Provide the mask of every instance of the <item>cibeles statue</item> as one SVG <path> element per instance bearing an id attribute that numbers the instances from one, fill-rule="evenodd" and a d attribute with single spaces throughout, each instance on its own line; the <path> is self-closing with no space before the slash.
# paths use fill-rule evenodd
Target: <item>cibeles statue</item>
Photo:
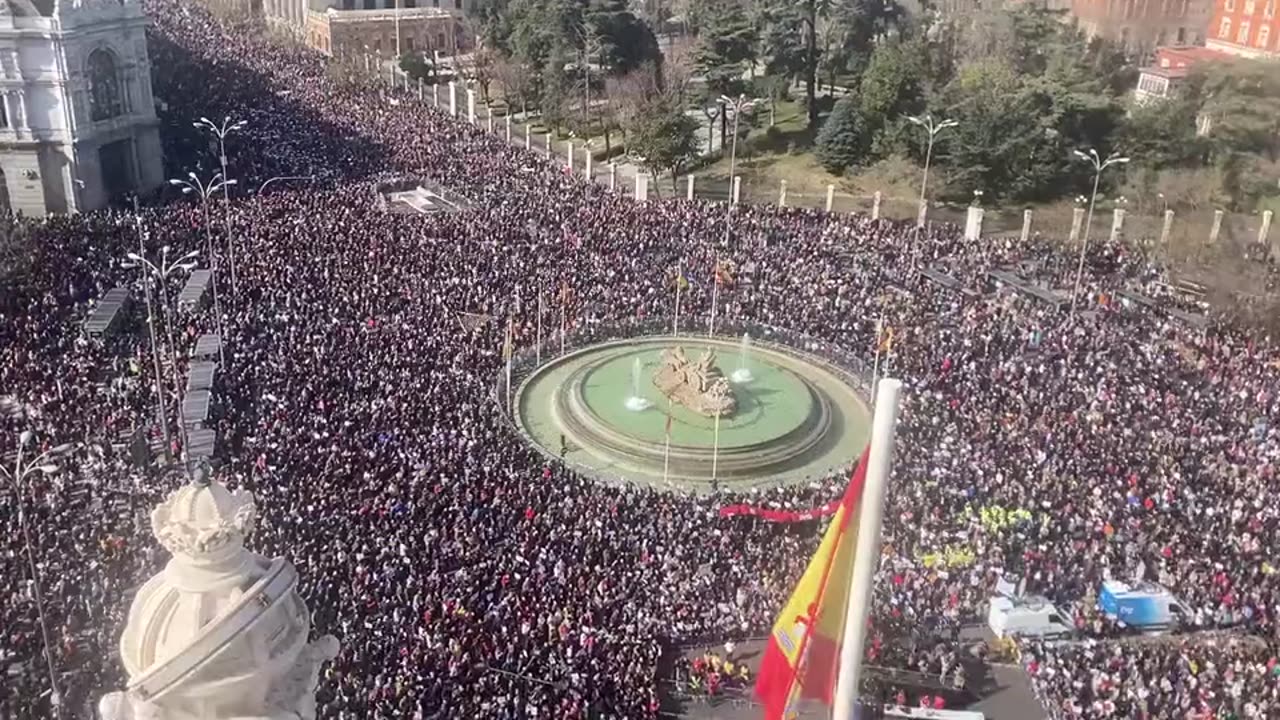
<path id="1" fill-rule="evenodd" d="M 331 635 L 310 642 L 310 613 L 296 590 L 298 575 L 293 565 L 282 558 L 268 559 L 243 547 L 257 513 L 251 494 L 244 491 L 230 492 L 223 484 L 202 479 L 172 493 L 151 514 L 154 536 L 173 556 L 164 569 L 142 586 L 133 600 L 119 650 L 128 678 L 126 690 L 105 695 L 98 706 L 103 720 L 313 720 L 316 709 L 314 695 L 321 664 L 337 655 L 338 643 Z"/>

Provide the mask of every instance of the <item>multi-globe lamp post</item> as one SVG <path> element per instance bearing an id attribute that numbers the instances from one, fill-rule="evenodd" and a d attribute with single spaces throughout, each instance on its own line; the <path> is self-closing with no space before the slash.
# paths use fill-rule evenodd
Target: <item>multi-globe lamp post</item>
<path id="1" fill-rule="evenodd" d="M 1090 148 L 1087 153 L 1078 149 L 1073 151 L 1075 156 L 1093 165 L 1095 170 L 1095 176 L 1087 214 L 1084 236 L 1081 246 L 1077 269 L 1071 296 L 1071 312 L 1074 313 L 1077 303 L 1090 236 L 1091 227 L 1101 175 L 1105 169 L 1113 165 L 1130 163 L 1130 158 L 1121 156 L 1113 152 L 1103 160 L 1094 148 Z"/>
<path id="2" fill-rule="evenodd" d="M 959 125 L 957 121 L 951 119 L 935 120 L 930 113 L 923 116 L 907 116 L 908 121 L 925 129 L 928 135 L 926 157 L 923 171 L 916 226 L 917 232 L 917 244 L 918 246 L 919 231 L 923 229 L 926 221 L 927 207 L 927 188 L 934 144 L 938 134 L 944 130 Z M 912 266 L 914 267 L 917 253 L 912 251 Z"/>
<path id="3" fill-rule="evenodd" d="M 189 445 L 183 404 L 184 400 L 178 368 L 178 355 L 173 330 L 172 317 L 174 313 L 167 288 L 168 279 L 182 272 L 190 272 L 197 264 L 198 251 L 192 251 L 172 260 L 169 256 L 170 246 L 162 246 L 158 264 L 152 262 L 139 253 L 128 253 L 126 267 L 138 267 L 145 274 L 150 274 L 160 285 L 160 298 L 164 313 L 167 337 L 170 350 L 170 359 L 175 390 L 179 429 L 182 445 L 180 457 L 185 474 L 191 480 L 191 469 L 188 457 Z"/>
<path id="4" fill-rule="evenodd" d="M 32 431 L 24 430 L 18 434 L 16 455 L 12 470 L 0 465 L 0 473 L 8 482 L 17 511 L 17 516 L 32 580 L 32 596 L 35 603 L 42 638 L 50 688 L 50 701 L 55 719 L 63 717 L 62 698 L 59 686 L 41 588 L 42 584 L 24 504 L 22 487 L 33 474 L 52 475 L 60 470 L 52 461 L 73 449 L 74 445 L 66 444 L 56 446 L 37 455 L 32 460 L 25 460 L 24 455 L 34 438 Z"/>
<path id="5" fill-rule="evenodd" d="M 228 160 L 225 147 L 226 139 L 229 135 L 246 127 L 246 121 L 240 121 L 232 122 L 230 116 L 225 116 L 221 124 L 217 124 L 203 116 L 192 125 L 198 129 L 206 130 L 213 134 L 218 140 L 221 174 L 223 178 L 229 178 L 228 171 Z M 234 294 L 238 291 L 235 257 L 230 222 L 229 187 L 235 183 L 232 179 L 222 185 L 224 200 L 224 222 L 232 288 Z"/>
<path id="6" fill-rule="evenodd" d="M 223 348 L 225 337 L 218 285 L 217 258 L 214 247 L 208 209 L 209 199 L 221 190 L 225 191 L 226 186 L 235 185 L 237 180 L 225 180 L 221 173 L 215 174 L 208 182 L 204 182 L 193 172 L 188 172 L 188 180 L 172 179 L 168 182 L 175 187 L 181 187 L 183 194 L 197 194 L 200 198 L 205 227 L 207 249 L 211 274 L 215 316 L 220 340 L 219 345 L 219 360 L 226 366 Z"/>

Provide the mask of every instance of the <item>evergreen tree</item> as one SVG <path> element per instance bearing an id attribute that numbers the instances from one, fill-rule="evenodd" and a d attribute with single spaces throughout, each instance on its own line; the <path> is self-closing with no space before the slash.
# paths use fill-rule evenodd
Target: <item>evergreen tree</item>
<path id="1" fill-rule="evenodd" d="M 742 76 L 756 59 L 757 31 L 742 0 L 703 0 L 698 9 L 698 45 L 695 58 L 696 66 L 706 77 L 708 86 L 713 94 L 736 94 L 741 84 Z"/>
<path id="2" fill-rule="evenodd" d="M 822 166 L 830 172 L 839 174 L 861 162 L 865 155 L 867 143 L 864 136 L 858 100 L 853 96 L 846 96 L 836 103 L 831 113 L 822 127 L 816 139 L 816 156 Z"/>

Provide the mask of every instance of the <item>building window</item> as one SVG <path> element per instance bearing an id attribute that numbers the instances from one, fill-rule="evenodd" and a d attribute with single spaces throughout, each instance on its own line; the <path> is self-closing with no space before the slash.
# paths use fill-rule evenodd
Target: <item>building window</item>
<path id="1" fill-rule="evenodd" d="M 1225 17 L 1221 19 L 1219 31 L 1219 37 L 1222 39 L 1228 39 L 1230 35 L 1231 25 L 1231 19 Z"/>
<path id="2" fill-rule="evenodd" d="M 408 9 L 413 9 L 417 7 L 416 0 L 403 0 L 402 7 Z"/>
<path id="3" fill-rule="evenodd" d="M 460 10 L 464 9 L 463 8 L 463 0 L 454 0 L 455 8 L 455 9 Z"/>
<path id="4" fill-rule="evenodd" d="M 1239 28 L 1236 39 L 1238 44 L 1247 45 L 1248 43 L 1250 32 L 1250 23 L 1247 21 L 1243 21 Z"/>
<path id="5" fill-rule="evenodd" d="M 124 108 L 121 95 L 119 75 L 113 54 L 109 50 L 97 49 L 89 55 L 87 65 L 90 99 L 90 116 L 93 121 L 106 120 L 123 114 Z"/>
<path id="6" fill-rule="evenodd" d="M 1235 8 L 1235 0 L 1225 0 L 1224 4 L 1224 8 L 1226 12 L 1234 12 Z"/>
<path id="7" fill-rule="evenodd" d="M 1270 28 L 1267 24 L 1260 27 L 1257 37 L 1256 43 L 1259 48 L 1268 49 L 1269 41 Z"/>
<path id="8" fill-rule="evenodd" d="M 1185 27 L 1179 27 L 1176 36 L 1178 45 L 1184 45 L 1186 36 Z"/>
<path id="9" fill-rule="evenodd" d="M 9 124 L 7 116 L 7 95 L 0 95 L 0 128 L 8 128 Z"/>
<path id="10" fill-rule="evenodd" d="M 445 35 L 442 33 L 437 33 L 437 41 L 436 48 L 441 49 L 446 49 L 445 40 Z"/>
<path id="11" fill-rule="evenodd" d="M 1255 14 L 1256 8 L 1255 0 L 1245 0 L 1243 7 L 1244 8 L 1243 12 L 1247 15 L 1251 15 Z"/>
<path id="12" fill-rule="evenodd" d="M 411 53 L 415 51 L 415 41 L 413 37 L 406 37 L 405 39 L 406 47 L 407 51 Z"/>
<path id="13" fill-rule="evenodd" d="M 364 9 L 369 10 L 377 9 L 377 0 L 364 0 Z"/>
<path id="14" fill-rule="evenodd" d="M 1268 19 L 1274 18 L 1275 14 L 1275 0 L 1268 0 L 1264 8 L 1264 17 Z"/>

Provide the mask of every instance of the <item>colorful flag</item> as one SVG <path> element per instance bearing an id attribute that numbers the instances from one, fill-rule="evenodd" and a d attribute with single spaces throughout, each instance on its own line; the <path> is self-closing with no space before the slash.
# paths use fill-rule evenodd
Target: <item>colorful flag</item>
<path id="1" fill-rule="evenodd" d="M 831 706 L 835 691 L 841 642 L 845 632 L 844 623 L 857 540 L 857 515 L 866 472 L 867 456 L 865 451 L 817 550 L 775 624 L 764 653 L 754 693 L 764 706 L 766 720 L 779 720 L 794 717 L 800 699 L 815 699 Z"/>
<path id="2" fill-rule="evenodd" d="M 680 267 L 678 265 L 676 271 L 674 278 L 674 283 L 677 290 L 683 291 L 688 289 L 690 284 L 687 278 Z"/>
<path id="3" fill-rule="evenodd" d="M 719 286 L 726 287 L 733 284 L 733 278 L 731 273 L 731 269 L 728 263 L 724 262 L 717 262 L 715 267 L 714 276 L 715 283 Z"/>
<path id="4" fill-rule="evenodd" d="M 893 343 L 895 336 L 894 329 L 890 326 L 886 326 L 880 341 L 879 351 L 884 352 L 888 352 L 892 350 Z"/>

